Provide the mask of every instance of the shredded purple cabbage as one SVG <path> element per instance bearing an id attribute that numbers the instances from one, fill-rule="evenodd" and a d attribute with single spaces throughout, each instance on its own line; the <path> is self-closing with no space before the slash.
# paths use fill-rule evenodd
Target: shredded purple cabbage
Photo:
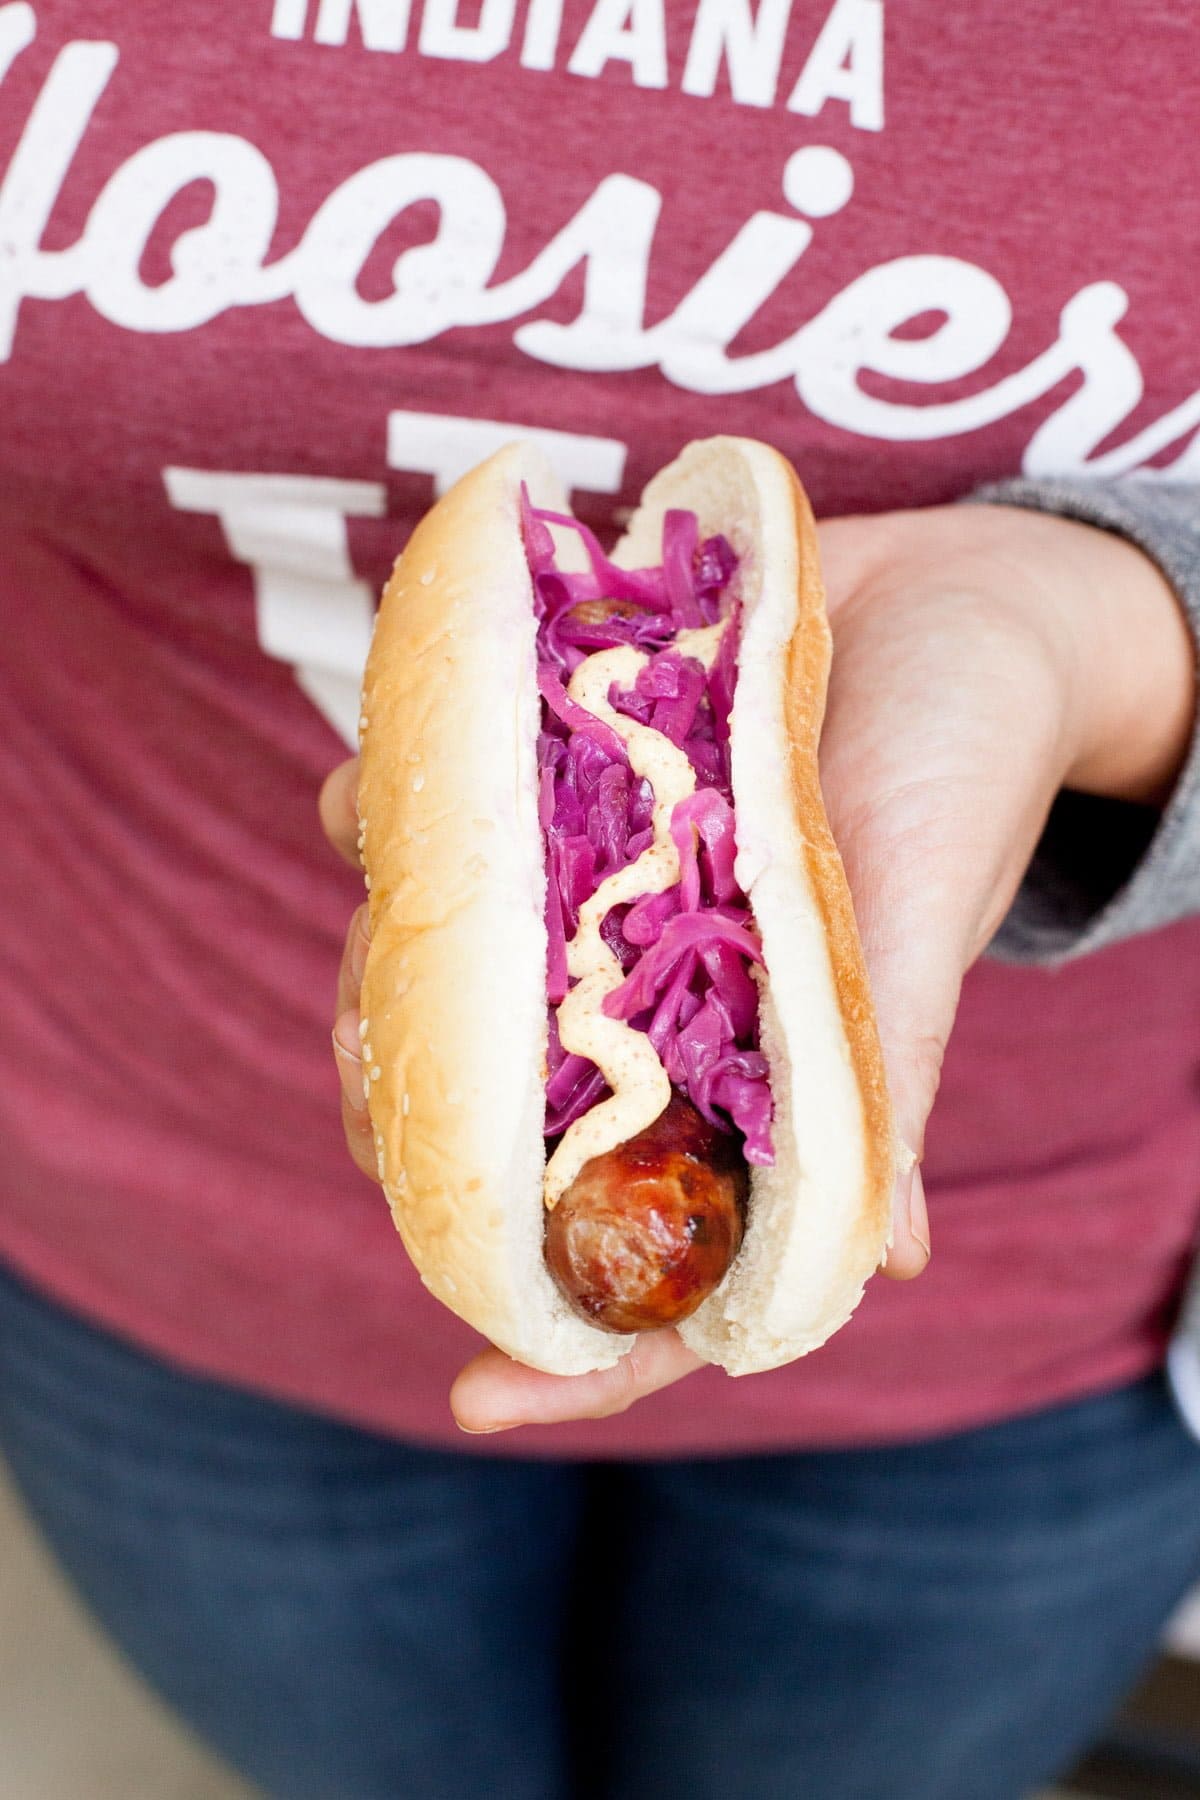
<path id="1" fill-rule="evenodd" d="M 627 974 L 603 1010 L 647 1032 L 671 1079 L 716 1127 L 741 1132 L 748 1162 L 772 1164 L 771 1104 L 766 1061 L 757 1048 L 758 995 L 749 968 L 762 959 L 749 908 L 733 877 L 735 847 L 729 763 L 729 723 L 735 676 L 738 615 L 727 591 L 737 558 L 723 536 L 700 542 L 695 514 L 676 510 L 664 516 L 662 566 L 629 571 L 612 564 L 591 531 L 574 519 L 533 508 L 522 490 L 522 530 L 534 586 L 543 724 L 538 740 L 539 817 L 547 842 L 548 997 L 551 1004 L 545 1133 L 556 1136 L 609 1092 L 602 1073 L 588 1060 L 562 1050 L 554 1010 L 568 992 L 567 945 L 577 927 L 580 908 L 607 876 L 635 860 L 652 840 L 653 792 L 632 770 L 618 734 L 568 698 L 566 683 L 579 663 L 597 650 L 629 643 L 650 657 L 632 689 L 609 696 L 615 709 L 660 731 L 685 751 L 697 773 L 697 791 L 674 808 L 670 829 L 682 862 L 677 886 L 610 911 L 600 930 Z M 671 647 L 678 630 L 717 623 L 729 619 L 712 671 Z M 590 570 L 570 575 L 557 570 L 551 524 L 574 529 L 587 551 Z"/>

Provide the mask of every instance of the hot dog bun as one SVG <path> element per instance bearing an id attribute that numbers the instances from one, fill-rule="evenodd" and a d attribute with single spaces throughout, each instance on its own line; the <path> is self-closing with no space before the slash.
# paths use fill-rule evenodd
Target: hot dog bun
<path id="1" fill-rule="evenodd" d="M 535 612 L 518 517 L 522 482 L 536 507 L 568 510 L 551 468 L 531 445 L 514 444 L 458 482 L 416 529 L 384 592 L 364 681 L 359 808 L 373 932 L 362 989 L 364 1070 L 382 1182 L 398 1229 L 427 1288 L 518 1361 L 562 1374 L 611 1366 L 634 1340 L 591 1327 L 561 1297 L 542 1260 L 543 1091 L 546 1051 L 544 855 L 536 802 Z M 831 653 L 812 517 L 794 471 L 773 449 L 729 436 L 695 443 L 651 482 L 615 558 L 629 568 L 658 562 L 663 512 L 677 506 L 697 512 L 702 536 L 722 532 L 737 551 L 743 619 L 731 735 L 739 882 L 754 908 L 768 974 L 761 1001 L 762 1046 L 771 1063 L 776 1165 L 753 1172 L 745 1243 L 720 1287 L 680 1329 L 698 1353 L 736 1374 L 773 1367 L 818 1346 L 848 1318 L 889 1241 L 894 1142 L 879 1045 L 849 894 L 821 801 L 816 758 Z"/>

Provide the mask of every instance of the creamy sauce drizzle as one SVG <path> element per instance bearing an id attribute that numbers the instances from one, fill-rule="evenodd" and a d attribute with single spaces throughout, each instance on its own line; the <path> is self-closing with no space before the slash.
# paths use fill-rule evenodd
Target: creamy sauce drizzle
<path id="1" fill-rule="evenodd" d="M 613 1093 L 568 1127 L 546 1167 L 544 1191 L 546 1206 L 552 1208 L 590 1159 L 614 1149 L 653 1123 L 666 1108 L 672 1092 L 667 1074 L 647 1035 L 623 1021 L 604 1016 L 601 1002 L 626 979 L 621 964 L 600 936 L 600 925 L 613 906 L 668 889 L 681 879 L 680 857 L 669 833 L 674 806 L 695 792 L 696 774 L 685 753 L 662 733 L 616 711 L 607 700 L 610 688 L 630 689 L 650 657 L 630 646 L 618 646 L 594 653 L 577 667 L 567 688 L 571 700 L 610 726 L 624 742 L 633 773 L 649 782 L 654 792 L 653 841 L 633 863 L 607 877 L 581 909 L 576 934 L 567 947 L 567 972 L 577 981 L 557 1009 L 558 1030 L 563 1048 L 598 1065 Z M 679 632 L 669 648 L 699 661 L 708 672 L 716 659 L 725 622 Z"/>

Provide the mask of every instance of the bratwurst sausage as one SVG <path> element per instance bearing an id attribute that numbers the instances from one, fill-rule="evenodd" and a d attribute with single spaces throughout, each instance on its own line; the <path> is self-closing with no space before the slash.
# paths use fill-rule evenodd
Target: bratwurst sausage
<path id="1" fill-rule="evenodd" d="M 741 1245 L 749 1183 L 736 1138 L 712 1126 L 688 1100 L 675 1092 L 665 1111 L 649 1127 L 615 1149 L 588 1162 L 545 1219 L 545 1259 L 559 1287 L 574 1308 L 593 1323 L 619 1333 L 658 1329 L 687 1318 L 718 1285 Z"/>

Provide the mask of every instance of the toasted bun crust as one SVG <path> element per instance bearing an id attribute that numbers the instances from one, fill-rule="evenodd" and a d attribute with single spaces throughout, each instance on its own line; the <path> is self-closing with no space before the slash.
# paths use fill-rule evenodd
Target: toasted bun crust
<path id="1" fill-rule="evenodd" d="M 543 1089 L 546 1053 L 544 859 L 536 808 L 535 618 L 517 511 L 522 480 L 536 505 L 566 510 L 549 465 L 530 446 L 514 445 L 471 472 L 421 522 L 384 593 L 365 679 L 359 808 L 373 935 L 362 990 L 366 1084 L 384 1188 L 407 1249 L 430 1291 L 508 1353 L 536 1367 L 569 1374 L 613 1364 L 633 1341 L 591 1328 L 561 1298 L 542 1261 Z M 731 736 L 740 883 L 750 898 L 763 942 L 762 1042 L 773 1072 L 775 1166 L 754 1173 L 746 1242 L 722 1285 L 680 1331 L 697 1352 L 737 1374 L 775 1366 L 818 1346 L 847 1319 L 889 1242 L 894 1140 L 878 1040 L 848 889 L 821 803 L 816 757 L 831 653 L 811 513 L 791 467 L 775 451 L 746 439 L 717 438 L 692 445 L 651 483 L 616 556 L 630 567 L 659 560 L 663 511 L 684 506 L 698 513 L 702 535 L 723 531 L 738 553 L 743 626 Z"/>

